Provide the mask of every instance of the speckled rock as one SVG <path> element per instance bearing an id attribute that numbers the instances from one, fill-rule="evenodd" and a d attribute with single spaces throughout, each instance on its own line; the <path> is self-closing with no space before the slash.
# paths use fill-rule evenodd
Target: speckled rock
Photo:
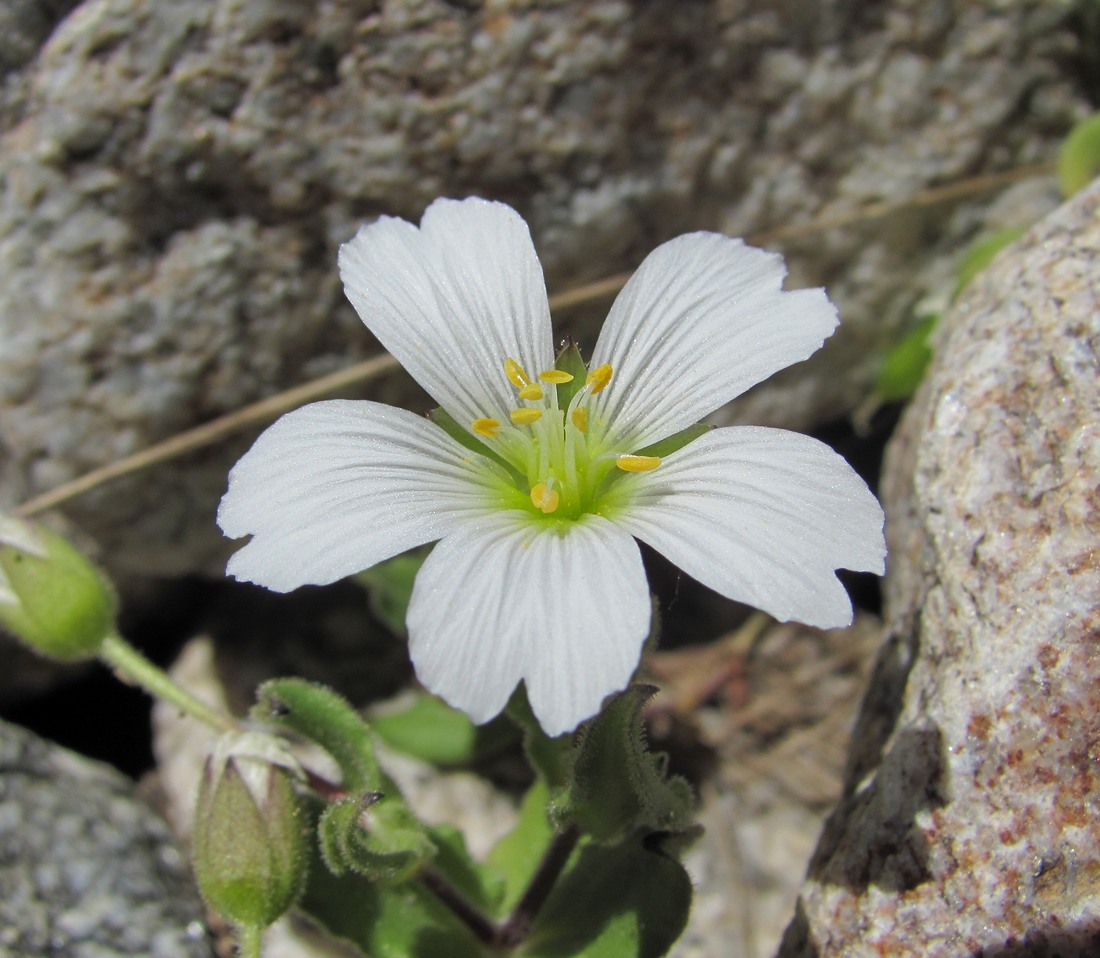
<path id="1" fill-rule="evenodd" d="M 79 958 L 212 958 L 206 939 L 202 908 L 186 860 L 173 843 L 164 823 L 133 798 L 133 783 L 112 770 L 48 743 L 13 725 L 0 724 L 0 957 L 47 955 Z"/>
<path id="2" fill-rule="evenodd" d="M 1060 133 L 1088 109 L 1071 6 L 1039 0 L 994 4 L 981 0 L 825 2 L 550 0 L 338 0 L 318 5 L 282 0 L 83 0 L 50 33 L 51 19 L 71 4 L 19 1 L 19 21 L 0 49 L 6 65 L 0 133 L 0 504 L 5 506 L 253 400 L 348 363 L 376 348 L 339 293 L 334 250 L 362 221 L 384 211 L 415 218 L 435 195 L 479 194 L 511 201 L 530 219 L 551 287 L 628 268 L 659 242 L 687 229 L 712 228 L 743 235 L 852 211 L 961 177 L 1051 157 Z M 810 363 L 767 384 L 738 408 L 741 419 L 798 427 L 847 412 L 864 398 L 877 361 L 925 287 L 946 275 L 948 259 L 980 228 L 988 194 L 950 205 L 912 207 L 885 219 L 786 241 L 794 284 L 827 284 L 846 320 L 842 332 Z M 214 507 L 243 439 L 98 490 L 67 506 L 68 515 L 97 540 L 111 569 L 165 575 L 218 568 L 229 548 L 213 528 Z M 401 376 L 371 387 L 376 398 L 411 396 Z M 1051 203 L 1048 180 L 1009 220 Z M 570 327 L 590 343 L 592 325 L 574 316 Z"/>
<path id="3" fill-rule="evenodd" d="M 887 583 L 891 638 L 873 681 L 849 770 L 848 792 L 823 834 L 781 956 L 870 956 L 1092 956 L 1100 953 L 1100 641 L 1100 288 L 1100 181 L 1003 252 L 944 320 L 930 374 L 905 418 L 887 464 L 885 496 L 891 557 Z"/>

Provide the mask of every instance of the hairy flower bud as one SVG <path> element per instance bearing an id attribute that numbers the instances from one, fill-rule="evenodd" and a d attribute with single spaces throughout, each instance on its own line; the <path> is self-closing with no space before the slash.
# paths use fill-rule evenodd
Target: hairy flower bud
<path id="1" fill-rule="evenodd" d="M 99 570 L 64 538 L 45 527 L 0 515 L 0 624 L 39 653 L 61 660 L 75 660 L 94 656 L 107 636 L 114 631 L 117 602 L 111 585 Z"/>
<path id="2" fill-rule="evenodd" d="M 193 841 L 195 870 L 200 889 L 210 906 L 227 918 L 246 927 L 267 927 L 295 904 L 304 887 L 308 858 L 308 847 L 293 782 L 300 769 L 279 740 L 260 733 L 248 732 L 223 735 L 208 762 L 198 795 Z"/>

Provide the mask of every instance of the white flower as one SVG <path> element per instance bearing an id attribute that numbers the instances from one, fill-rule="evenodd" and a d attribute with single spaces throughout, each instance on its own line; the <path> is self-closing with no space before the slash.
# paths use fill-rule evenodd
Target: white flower
<path id="1" fill-rule="evenodd" d="M 292 412 L 272 425 L 233 469 L 217 518 L 228 537 L 254 536 L 230 561 L 227 572 L 277 591 L 332 582 L 421 544 L 438 541 L 416 578 L 408 618 L 411 657 L 422 684 L 481 723 L 498 714 L 522 679 L 538 721 L 551 736 L 571 730 L 632 678 L 650 622 L 650 598 L 635 536 L 651 545 L 704 585 L 781 619 L 834 628 L 851 622 L 850 600 L 834 573 L 837 567 L 882 573 L 884 555 L 881 508 L 859 476 L 828 446 L 802 435 L 770 428 L 719 427 L 662 459 L 644 454 L 646 448 L 683 430 L 771 374 L 814 353 L 838 323 L 823 290 L 782 291 L 782 258 L 711 232 L 684 235 L 655 249 L 619 295 L 598 339 L 585 381 L 558 384 L 545 284 L 526 224 L 511 207 L 472 198 L 434 201 L 418 226 L 383 216 L 340 249 L 339 264 L 347 295 L 370 330 L 462 428 L 462 443 L 437 424 L 406 411 L 367 401 L 323 401 Z M 567 409 L 557 398 L 582 384 Z"/>

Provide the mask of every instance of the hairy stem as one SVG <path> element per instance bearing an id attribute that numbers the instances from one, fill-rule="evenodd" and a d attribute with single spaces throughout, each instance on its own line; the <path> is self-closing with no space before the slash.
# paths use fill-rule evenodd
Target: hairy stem
<path id="1" fill-rule="evenodd" d="M 120 636 L 113 634 L 106 638 L 99 652 L 100 658 L 113 668 L 121 679 L 140 686 L 155 697 L 177 707 L 182 711 L 220 732 L 236 731 L 238 727 L 233 719 L 196 698 L 177 684 L 162 670 L 147 659 Z"/>

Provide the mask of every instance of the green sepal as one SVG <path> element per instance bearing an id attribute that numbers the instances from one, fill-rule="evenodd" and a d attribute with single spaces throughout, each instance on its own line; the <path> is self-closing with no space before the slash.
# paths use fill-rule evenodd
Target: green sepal
<path id="1" fill-rule="evenodd" d="M 435 847 L 424 828 L 400 800 L 389 800 L 385 794 L 370 792 L 360 796 L 350 797 L 329 805 L 321 815 L 318 825 L 318 835 L 325 864 L 333 874 L 342 875 L 353 872 L 377 881 L 393 883 L 405 880 L 435 855 Z"/>
<path id="2" fill-rule="evenodd" d="M 264 790 L 257 798 L 247 785 L 233 758 L 221 769 L 214 770 L 209 762 L 200 786 L 193 833 L 193 857 L 197 881 L 204 898 L 213 909 L 238 924 L 260 928 L 271 924 L 295 904 L 302 892 L 308 870 L 309 852 L 291 779 L 286 770 L 269 765 L 259 787 Z"/>
<path id="3" fill-rule="evenodd" d="M 500 718 L 478 727 L 463 713 L 450 707 L 434 696 L 420 692 L 409 706 L 397 712 L 374 715 L 371 720 L 372 731 L 389 747 L 440 767 L 448 768 L 469 765 L 488 755 L 499 753 L 517 740 L 515 729 L 506 719 Z"/>
<path id="4" fill-rule="evenodd" d="M 1065 139 L 1060 150 L 1057 163 L 1059 186 L 1064 197 L 1068 198 L 1087 186 L 1100 171 L 1100 112 L 1075 125 Z"/>
<path id="5" fill-rule="evenodd" d="M 1027 231 L 1023 228 L 1004 228 L 987 236 L 970 245 L 956 267 L 956 283 L 953 298 L 957 297 L 973 280 L 976 276 L 988 266 L 1000 251 L 1018 239 Z"/>
<path id="6" fill-rule="evenodd" d="M 554 797 L 551 807 L 551 816 L 559 830 L 572 823 L 597 842 L 612 843 L 621 841 L 636 831 L 678 831 L 690 828 L 693 818 L 694 798 L 690 785 L 682 777 L 667 775 L 667 756 L 649 751 L 643 723 L 643 707 L 657 690 L 654 686 L 634 685 L 614 697 L 597 716 L 578 730 L 572 752 L 569 785 Z"/>
<path id="7" fill-rule="evenodd" d="M 510 913 L 523 895 L 550 845 L 555 834 L 548 815 L 550 790 L 543 779 L 537 779 L 524 796 L 515 826 L 494 845 L 487 857 L 487 862 L 500 874 L 503 884 L 503 895 L 498 904 L 498 916 Z"/>
<path id="8" fill-rule="evenodd" d="M 415 579 L 429 552 L 431 547 L 422 547 L 403 553 L 359 573 L 353 577 L 367 590 L 370 609 L 373 616 L 394 634 L 402 637 L 406 635 L 406 617 Z"/>
<path id="9" fill-rule="evenodd" d="M 427 413 L 427 418 L 467 449 L 491 460 L 506 470 L 510 478 L 521 488 L 525 486 L 526 481 L 512 465 L 489 446 L 463 426 L 440 406 Z"/>
<path id="10" fill-rule="evenodd" d="M 579 349 L 571 338 L 564 343 L 555 360 L 555 368 L 574 376 L 571 381 L 556 385 L 557 393 L 558 407 L 565 411 L 574 397 L 586 384 L 587 368 Z"/>
<path id="11" fill-rule="evenodd" d="M 117 599 L 112 584 L 85 556 L 64 538 L 46 527 L 0 515 L 0 625 L 40 654 L 63 661 L 75 661 L 95 656 L 108 636 L 116 632 Z"/>
<path id="12" fill-rule="evenodd" d="M 714 427 L 705 423 L 696 423 L 664 439 L 636 451 L 635 455 L 664 458 L 678 451 L 697 439 L 711 431 Z"/>
<path id="13" fill-rule="evenodd" d="M 587 843 L 576 852 L 537 918 L 522 951 L 527 958 L 659 958 L 669 951 L 686 926 L 692 898 L 692 883 L 681 863 L 665 854 L 659 841 L 635 835 L 616 846 Z"/>
<path id="14" fill-rule="evenodd" d="M 273 679 L 260 686 L 252 713 L 254 718 L 296 733 L 318 744 L 329 753 L 341 769 L 344 789 L 356 794 L 374 791 L 389 792 L 388 784 L 377 764 L 369 727 L 348 701 L 334 691 L 322 685 L 295 678 Z"/>
<path id="15" fill-rule="evenodd" d="M 883 401 L 897 401 L 907 399 L 913 395 L 923 378 L 933 354 L 928 341 L 940 317 L 936 313 L 925 317 L 895 346 L 884 357 L 879 369 L 876 382 L 876 391 Z"/>

